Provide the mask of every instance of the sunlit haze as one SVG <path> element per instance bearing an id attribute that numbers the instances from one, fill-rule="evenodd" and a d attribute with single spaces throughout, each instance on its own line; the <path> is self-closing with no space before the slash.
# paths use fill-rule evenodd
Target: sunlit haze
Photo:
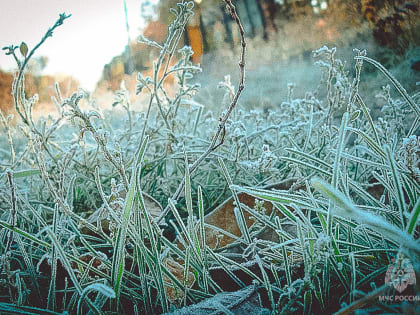
<path id="1" fill-rule="evenodd" d="M 47 56 L 49 60 L 43 74 L 64 74 L 71 75 L 78 80 L 83 88 L 92 90 L 100 77 L 104 64 L 109 63 L 113 57 L 123 52 L 127 42 L 127 35 L 123 0 L 102 1 L 98 0 L 13 0 L 13 1 L 0 1 L 0 46 L 19 45 L 22 40 L 26 42 L 30 49 L 36 45 L 48 29 L 57 20 L 59 13 L 72 14 L 71 18 L 67 19 L 62 26 L 56 29 L 52 38 L 48 38 L 44 45 L 36 52 L 35 56 Z M 139 33 L 139 28 L 144 27 L 140 14 L 140 8 L 143 0 L 126 0 L 131 40 L 135 39 Z M 4 55 L 4 51 L 0 52 L 0 68 L 4 70 L 12 70 L 16 66 L 12 57 Z"/>

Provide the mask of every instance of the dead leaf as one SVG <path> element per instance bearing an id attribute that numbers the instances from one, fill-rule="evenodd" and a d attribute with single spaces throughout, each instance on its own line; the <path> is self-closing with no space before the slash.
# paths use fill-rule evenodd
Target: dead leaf
<path id="1" fill-rule="evenodd" d="M 114 221 L 111 216 L 108 209 L 105 205 L 103 205 L 90 215 L 87 219 L 88 222 L 94 225 L 101 224 L 102 230 L 106 233 L 110 233 L 110 224 Z M 152 217 L 152 218 L 156 218 L 162 213 L 163 209 L 159 202 L 147 193 L 142 192 L 142 194 L 145 205 L 146 208 Z M 116 198 L 110 198 L 113 200 L 108 200 L 109 206 L 117 213 L 121 213 L 124 203 L 126 193 L 123 189 Z M 92 233 L 88 228 L 84 227 L 82 229 L 82 233 L 86 234 L 90 234 Z"/>
<path id="2" fill-rule="evenodd" d="M 175 276 L 181 283 L 185 283 L 185 267 L 171 258 L 169 258 L 164 260 L 164 266 L 166 266 L 167 270 L 171 272 L 173 276 Z M 173 285 L 166 285 L 165 288 L 166 294 L 169 299 L 171 303 L 177 306 L 180 306 L 184 299 L 185 293 L 183 288 L 176 287 L 173 283 Z M 195 277 L 193 273 L 189 270 L 187 273 L 186 285 L 189 289 L 194 285 L 195 281 Z M 168 284 L 173 282 L 164 274 L 164 279 Z"/>
<path id="3" fill-rule="evenodd" d="M 383 201 L 385 205 L 389 204 L 389 199 L 388 194 L 384 194 L 385 190 L 385 187 L 379 182 L 377 178 L 373 177 L 368 180 L 369 185 L 366 190 L 371 196 L 378 200 L 381 200 L 381 197 L 384 195 L 384 199 Z M 403 189 L 403 193 L 405 202 L 408 204 L 410 203 L 410 200 L 407 193 L 405 189 Z"/>
<path id="4" fill-rule="evenodd" d="M 159 202 L 151 196 L 148 194 L 144 192 L 142 192 L 142 193 L 146 208 L 149 212 L 152 217 L 155 218 L 160 217 L 158 216 L 162 213 L 163 209 Z"/>
<path id="5" fill-rule="evenodd" d="M 234 235 L 240 237 L 241 233 L 234 214 L 233 198 L 230 198 L 207 215 L 205 217 L 204 222 L 207 224 L 217 227 Z M 234 239 L 217 231 L 217 230 L 206 227 L 205 229 L 206 235 L 206 243 L 209 247 L 213 248 L 217 247 L 220 248 L 230 244 L 234 241 Z M 253 209 L 255 205 L 255 197 L 249 195 L 241 192 L 238 196 L 240 202 Z M 255 221 L 250 219 L 250 215 L 246 210 L 244 214 L 247 226 L 250 227 Z M 273 207 L 270 202 L 264 201 L 263 207 L 267 209 L 267 215 L 271 214 Z"/>
<path id="6" fill-rule="evenodd" d="M 217 227 L 234 235 L 239 237 L 241 236 L 241 232 L 237 223 L 234 213 L 233 197 L 231 197 L 215 209 L 205 216 L 204 223 Z M 211 248 L 220 248 L 231 244 L 234 240 L 233 238 L 223 234 L 216 230 L 207 227 L 205 228 L 206 238 L 206 244 Z M 296 181 L 292 179 L 284 181 L 284 182 L 264 187 L 266 189 L 289 190 Z M 256 198 L 245 193 L 240 193 L 238 196 L 240 202 L 251 208 L 255 208 L 255 202 Z M 276 241 L 278 237 L 276 233 L 270 229 L 267 229 L 259 238 Z M 266 210 L 265 214 L 270 215 L 273 210 L 272 202 L 264 201 L 263 206 Z M 248 227 L 255 223 L 255 220 L 250 218 L 252 216 L 245 210 L 244 212 L 246 223 Z M 279 216 L 283 217 L 282 213 L 278 213 Z"/>
<path id="7" fill-rule="evenodd" d="M 234 314 L 240 315 L 245 314 L 269 315 L 270 311 L 261 305 L 258 292 L 254 286 L 249 286 L 241 290 L 234 292 L 229 292 L 219 293 L 212 297 L 193 305 L 176 310 L 170 313 L 165 313 L 168 315 L 185 315 L 189 314 L 200 315 L 226 313 L 227 310 Z"/>

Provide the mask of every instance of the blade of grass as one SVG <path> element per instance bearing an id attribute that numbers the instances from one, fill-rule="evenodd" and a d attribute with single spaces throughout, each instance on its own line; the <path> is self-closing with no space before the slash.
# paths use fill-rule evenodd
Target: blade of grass
<path id="1" fill-rule="evenodd" d="M 357 59 L 355 60 L 361 59 L 373 65 L 378 69 L 387 77 L 402 96 L 413 110 L 416 114 L 418 116 L 420 116 L 420 110 L 418 106 L 409 95 L 405 89 L 395 78 L 385 67 L 378 62 L 368 57 L 364 56 L 358 56 L 354 58 Z"/>
<path id="2" fill-rule="evenodd" d="M 96 283 L 89 285 L 83 289 L 82 293 L 78 301 L 77 308 L 77 315 L 81 314 L 82 310 L 82 304 L 84 300 L 90 292 L 95 291 L 97 291 L 99 296 L 99 294 L 103 295 L 107 298 L 115 298 L 115 293 L 112 288 L 100 283 Z M 92 311 L 97 314 L 101 315 L 102 313 L 98 307 L 94 304 L 93 303 L 91 304 L 95 307 Z"/>
<path id="3" fill-rule="evenodd" d="M 292 148 L 286 148 L 285 150 L 288 152 L 293 153 L 297 155 L 305 158 L 321 165 L 329 169 L 330 171 L 332 168 L 332 166 L 326 162 L 312 155 L 305 152 L 300 151 Z"/>
<path id="4" fill-rule="evenodd" d="M 54 311 L 56 307 L 56 284 L 57 262 L 57 254 L 55 246 L 53 246 L 52 249 L 51 260 L 52 258 L 51 267 L 51 278 L 49 287 L 47 304 L 47 308 L 52 310 Z M 56 205 L 54 209 L 53 218 L 53 228 L 52 232 L 56 235 L 57 227 L 57 222 L 59 213 L 58 210 L 58 205 Z"/>
<path id="5" fill-rule="evenodd" d="M 374 135 L 376 142 L 379 146 L 380 147 L 382 147 L 381 144 L 380 140 L 371 116 L 368 109 L 363 100 L 359 94 L 356 94 L 356 98 L 361 107 L 365 117 L 366 117 Z"/>
<path id="6" fill-rule="evenodd" d="M 346 129 L 349 117 L 348 111 L 343 114 L 343 115 L 338 135 L 337 144 L 336 154 L 333 166 L 333 170 L 331 184 L 336 190 L 338 188 L 339 178 L 341 163 L 341 155 L 343 151 L 345 144 L 345 139 Z M 333 219 L 332 212 L 335 205 L 329 204 L 328 210 L 327 221 L 327 236 L 332 238 L 332 233 Z"/>
<path id="7" fill-rule="evenodd" d="M 386 152 L 387 159 L 391 169 L 392 177 L 394 185 L 394 189 L 396 190 L 397 196 L 397 202 L 400 213 L 400 218 L 403 229 L 405 229 L 406 226 L 405 221 L 405 204 L 403 191 L 401 182 L 399 174 L 396 165 L 395 161 L 392 155 L 391 149 L 390 149 L 389 145 L 385 145 L 384 147 L 384 151 Z"/>
<path id="8" fill-rule="evenodd" d="M 252 242 L 248 228 L 245 222 L 246 222 L 245 217 L 243 211 L 241 207 L 241 204 L 235 190 L 231 188 L 231 191 L 238 210 L 234 212 L 237 220 L 238 226 L 240 228 L 242 235 L 247 243 L 249 244 Z M 233 183 L 225 164 L 221 158 L 218 158 L 219 164 L 221 168 L 223 174 L 230 188 L 233 186 Z"/>
<path id="9" fill-rule="evenodd" d="M 265 288 L 268 294 L 271 305 L 271 307 L 274 311 L 275 307 L 275 303 L 272 288 L 269 278 L 265 270 L 261 259 L 257 253 L 255 256 L 255 258 L 261 271 L 261 273 L 263 277 Z"/>
<path id="10" fill-rule="evenodd" d="M 351 201 L 346 198 L 343 194 L 332 187 L 332 186 L 320 179 L 313 179 L 311 183 L 317 190 L 330 199 L 336 204 L 334 215 L 350 218 L 360 223 L 366 224 L 369 227 L 380 233 L 391 241 L 395 241 L 407 249 L 412 251 L 418 255 L 420 253 L 420 249 L 416 241 L 408 234 L 392 225 L 379 216 L 360 210 L 353 205 Z M 411 256 L 410 252 L 406 251 L 409 256 Z"/>
<path id="11" fill-rule="evenodd" d="M 328 176 L 331 176 L 331 173 L 328 171 L 314 165 L 308 163 L 304 161 L 289 157 L 280 156 L 279 159 L 280 160 L 289 162 L 294 163 L 298 165 L 300 165 L 306 168 L 311 169 Z M 292 151 L 298 152 L 300 152 L 296 150 L 294 150 Z M 309 155 L 307 154 L 305 154 L 305 157 Z M 292 150 L 290 149 L 289 149 L 290 151 Z M 302 156 L 304 155 L 302 154 L 301 154 Z M 328 167 L 331 168 L 331 167 L 332 166 Z"/>
<path id="12" fill-rule="evenodd" d="M 235 185 L 231 185 L 230 188 L 235 191 L 242 192 L 261 199 L 282 204 L 287 204 L 294 203 L 297 205 L 308 208 L 310 208 L 313 206 L 311 204 L 306 202 L 306 201 L 310 202 L 310 199 L 299 195 L 299 199 L 294 195 L 285 193 L 278 191 L 274 191 L 262 189 L 247 187 L 242 187 Z"/>
<path id="13" fill-rule="evenodd" d="M 346 129 L 361 136 L 365 141 L 381 158 L 386 159 L 386 155 L 384 151 L 382 150 L 380 145 L 377 143 L 369 136 L 364 132 L 358 129 L 357 129 L 349 127 Z"/>
<path id="14" fill-rule="evenodd" d="M 69 275 L 78 294 L 81 295 L 83 290 L 76 276 L 69 260 L 64 249 L 56 237 L 56 235 L 52 232 L 50 228 L 47 228 L 46 231 L 48 235 L 53 243 L 57 251 L 57 254 L 62 264 L 66 270 Z"/>
<path id="15" fill-rule="evenodd" d="M 411 215 L 408 223 L 406 229 L 408 234 L 414 235 L 415 230 L 418 224 L 418 221 L 420 213 L 420 198 L 419 198 L 413 208 L 411 212 Z"/>
<path id="16" fill-rule="evenodd" d="M 133 173 L 132 175 L 122 211 L 122 216 L 121 223 L 118 227 L 115 244 L 113 249 L 114 251 L 112 259 L 112 266 L 111 273 L 112 285 L 115 292 L 115 297 L 116 308 L 118 311 L 119 305 L 119 301 L 121 293 L 121 284 L 124 273 L 125 265 L 125 250 L 127 231 L 132 210 L 135 203 L 137 180 L 137 176 L 138 166 L 142 163 L 148 142 L 148 137 L 146 137 L 141 145 L 136 161 L 136 163 L 133 168 Z"/>

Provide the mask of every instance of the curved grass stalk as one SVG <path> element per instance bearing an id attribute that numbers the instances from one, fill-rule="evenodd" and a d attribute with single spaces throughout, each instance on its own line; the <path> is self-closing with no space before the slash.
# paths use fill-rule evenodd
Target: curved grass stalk
<path id="1" fill-rule="evenodd" d="M 373 65 L 378 69 L 387 77 L 402 96 L 413 110 L 416 114 L 418 116 L 420 116 L 420 109 L 419 107 L 410 96 L 405 89 L 391 73 L 382 65 L 378 62 L 368 57 L 364 56 L 356 56 L 355 59 L 358 60 L 363 60 Z"/>

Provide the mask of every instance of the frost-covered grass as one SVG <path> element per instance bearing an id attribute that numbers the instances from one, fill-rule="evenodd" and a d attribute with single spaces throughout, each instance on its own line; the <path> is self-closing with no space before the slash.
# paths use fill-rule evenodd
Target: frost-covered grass
<path id="1" fill-rule="evenodd" d="M 194 98 L 199 87 L 192 78 L 201 68 L 190 63 L 191 49 L 178 47 L 179 39 L 190 15 L 192 3 L 184 1 L 177 6 L 166 43 L 157 43 L 141 39 L 160 52 L 151 77 L 137 76 L 137 91 L 128 91 L 122 86 L 115 96 L 114 105 L 125 110 L 125 117 L 115 117 L 112 112 L 102 112 L 86 94 L 61 95 L 58 84 L 54 101 L 60 110 L 60 117 L 34 121 L 30 112 L 37 96 L 27 97 L 24 92 L 24 67 L 36 48 L 29 51 L 25 44 L 5 50 L 17 60 L 18 72 L 13 88 L 18 121 L 15 127 L 11 119 L 1 116 L 2 128 L 0 164 L 0 244 L 1 263 L 0 312 L 8 314 L 54 314 L 66 311 L 77 314 L 146 314 L 166 312 L 204 300 L 220 292 L 254 286 L 262 305 L 273 313 L 329 313 L 341 309 L 344 313 L 355 308 L 401 312 L 402 304 L 378 302 L 377 295 L 393 295 L 392 287 L 383 283 L 391 259 L 411 264 L 418 275 L 420 266 L 417 222 L 420 213 L 419 126 L 419 93 L 409 94 L 388 71 L 361 51 L 355 50 L 354 77 L 350 77 L 348 69 L 336 56 L 335 48 L 323 47 L 313 53 L 322 72 L 319 93 L 307 92 L 300 99 L 294 96 L 295 85 L 289 84 L 287 98 L 268 110 L 242 108 L 236 103 L 241 91 L 228 75 L 220 85 L 225 91 L 223 103 L 209 109 L 202 98 L 197 102 Z M 218 247 L 207 240 L 208 231 L 215 230 L 220 236 L 229 232 L 207 223 L 205 215 L 231 196 L 236 203 L 225 221 L 237 221 L 240 232 L 228 246 Z M 371 64 L 387 78 L 390 85 L 377 92 L 385 103 L 379 118 L 373 118 L 358 85 L 366 63 Z M 147 111 L 140 113 L 130 110 L 129 93 L 144 93 L 150 99 Z M 176 77 L 175 95 L 166 93 L 163 83 L 170 76 Z M 256 198 L 255 207 L 240 202 L 240 192 Z M 229 312 L 229 305 L 211 304 L 214 311 Z M 89 218 L 98 208 L 102 211 L 96 221 Z M 415 296 L 418 287 L 410 286 L 406 291 Z M 61 15 L 53 29 L 68 19 Z M 390 89 L 395 89 L 400 97 L 391 98 Z M 268 201 L 274 211 L 268 211 L 263 201 Z M 175 66 L 169 67 L 171 59 L 177 59 Z M 251 215 L 253 224 L 247 224 Z"/>

